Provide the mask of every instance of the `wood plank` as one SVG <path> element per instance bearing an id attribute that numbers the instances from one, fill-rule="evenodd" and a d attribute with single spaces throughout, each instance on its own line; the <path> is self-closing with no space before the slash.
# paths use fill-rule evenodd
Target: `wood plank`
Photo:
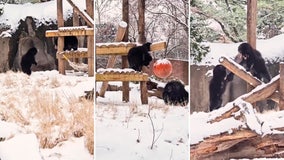
<path id="1" fill-rule="evenodd" d="M 120 55 L 125 56 L 127 55 L 129 50 L 137 45 L 133 42 L 125 42 L 120 44 L 116 43 L 108 43 L 108 46 L 102 45 L 100 44 L 96 45 L 96 55 Z M 157 51 L 164 50 L 166 47 L 166 42 L 154 42 L 150 47 L 150 51 Z"/>
<path id="2" fill-rule="evenodd" d="M 146 74 L 127 74 L 123 73 L 111 74 L 103 74 L 97 73 L 96 76 L 96 81 L 148 81 L 148 75 Z"/>
<path id="3" fill-rule="evenodd" d="M 94 34 L 94 29 L 92 28 L 87 28 L 83 30 L 82 29 L 66 30 L 62 31 L 56 30 L 50 30 L 46 31 L 45 36 L 48 37 L 57 37 L 72 36 L 93 36 Z"/>

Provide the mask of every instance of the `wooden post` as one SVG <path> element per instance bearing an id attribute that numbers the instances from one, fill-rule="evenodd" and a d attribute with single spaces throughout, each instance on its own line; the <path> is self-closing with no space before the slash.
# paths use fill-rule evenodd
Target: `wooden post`
<path id="1" fill-rule="evenodd" d="M 92 36 L 88 36 L 87 39 L 88 55 L 88 76 L 94 76 L 94 35 Z M 86 0 L 86 10 L 88 15 L 92 18 L 94 18 L 94 4 L 93 0 Z M 89 24 L 90 27 L 92 27 L 94 26 Z"/>
<path id="2" fill-rule="evenodd" d="M 257 16 L 257 0 L 247 0 L 247 40 L 250 45 L 255 49 L 256 47 L 256 32 Z"/>
<path id="3" fill-rule="evenodd" d="M 88 76 L 90 76 L 90 77 L 94 76 L 94 36 L 88 36 L 87 38 L 88 54 Z"/>
<path id="4" fill-rule="evenodd" d="M 129 24 L 129 0 L 123 0 L 122 7 L 123 8 L 122 11 L 122 20 L 128 24 Z M 130 90 L 129 85 L 129 81 L 126 81 L 122 82 L 122 91 L 123 101 L 128 102 L 129 100 L 129 92 Z M 122 68 L 128 68 L 129 66 L 127 56 L 122 56 Z M 129 33 L 129 26 L 127 25 L 124 36 L 122 41 L 127 42 L 129 41 L 128 37 Z"/>
<path id="5" fill-rule="evenodd" d="M 279 108 L 280 110 L 284 110 L 284 62 L 281 62 L 280 65 L 280 79 L 279 83 L 280 81 L 279 86 L 280 97 L 279 100 Z"/>
<path id="6" fill-rule="evenodd" d="M 255 50 L 256 48 L 256 33 L 257 15 L 257 0 L 247 0 L 247 41 Z M 247 85 L 247 91 L 251 91 L 253 88 L 249 85 Z"/>
<path id="7" fill-rule="evenodd" d="M 128 24 L 127 23 L 123 22 L 123 21 L 119 23 L 118 30 L 116 36 L 115 41 L 118 42 L 122 41 L 123 38 L 126 30 L 127 25 Z M 115 64 L 116 58 L 116 56 L 109 56 L 108 62 L 106 68 L 113 68 Z M 102 84 L 99 94 L 102 97 L 104 97 L 105 92 L 108 86 L 108 81 L 104 81 Z"/>
<path id="8" fill-rule="evenodd" d="M 62 55 L 58 54 L 59 52 L 60 54 L 63 50 L 64 44 L 64 37 L 58 37 L 57 56 L 58 60 L 58 69 L 60 74 L 65 74 L 65 61 Z M 63 5 L 62 0 L 57 0 L 57 16 L 58 24 L 58 28 L 64 26 L 63 11 Z"/>
<path id="9" fill-rule="evenodd" d="M 145 0 L 138 0 L 138 16 L 139 14 L 138 21 L 138 33 L 139 37 L 138 38 L 138 42 L 142 44 L 146 42 L 145 31 Z"/>
<path id="10" fill-rule="evenodd" d="M 73 9 L 73 26 L 79 26 L 80 25 L 79 22 L 79 16 L 75 9 Z M 79 59 L 77 58 L 73 58 L 73 61 L 77 63 L 79 63 Z M 79 42 L 78 44 L 79 46 L 77 47 L 82 47 L 80 46 L 81 42 L 80 44 L 80 39 L 78 36 L 77 38 Z"/>
<path id="11" fill-rule="evenodd" d="M 141 99 L 142 104 L 148 104 L 148 97 L 147 82 L 145 81 L 141 81 L 140 84 Z"/>

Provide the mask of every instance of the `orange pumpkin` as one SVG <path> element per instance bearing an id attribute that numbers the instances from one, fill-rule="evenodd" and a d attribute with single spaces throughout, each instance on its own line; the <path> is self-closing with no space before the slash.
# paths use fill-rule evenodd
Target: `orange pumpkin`
<path id="1" fill-rule="evenodd" d="M 172 71 L 172 65 L 170 61 L 166 59 L 160 59 L 156 61 L 153 65 L 153 71 L 156 76 L 160 78 L 166 78 L 171 75 Z"/>

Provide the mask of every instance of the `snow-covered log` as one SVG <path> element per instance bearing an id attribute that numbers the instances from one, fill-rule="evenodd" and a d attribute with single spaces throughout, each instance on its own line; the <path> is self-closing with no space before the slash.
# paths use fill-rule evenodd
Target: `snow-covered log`
<path id="1" fill-rule="evenodd" d="M 224 66 L 230 71 L 232 72 L 239 77 L 246 81 L 246 82 L 254 87 L 255 87 L 261 84 L 262 82 L 256 78 L 252 76 L 249 72 L 246 71 L 244 67 L 243 67 L 237 63 L 230 59 L 225 57 L 221 57 L 219 60 L 220 63 Z"/>
<path id="2" fill-rule="evenodd" d="M 261 82 L 261 81 L 245 70 L 245 68 L 240 65 L 232 60 L 228 58 L 224 57 L 221 57 L 219 60 L 220 63 L 224 66 L 230 71 L 232 72 L 239 77 L 244 80 L 249 84 L 254 87 L 256 87 L 264 83 Z M 269 98 L 278 103 L 279 103 L 279 93 L 277 92 L 272 92 L 272 94 L 266 92 L 262 92 L 262 96 L 256 98 L 259 99 L 254 102 L 258 101 L 260 99 L 264 99 L 264 93 L 269 94 L 270 94 L 270 96 Z M 275 88 L 277 84 L 270 86 Z M 267 89 L 265 89 L 265 91 L 270 91 Z M 256 93 L 259 94 L 260 92 Z M 276 81 L 275 83 L 277 83 Z"/>
<path id="3" fill-rule="evenodd" d="M 209 113 L 205 113 L 201 112 L 192 114 L 190 119 L 191 133 L 190 158 L 195 160 L 218 159 L 246 158 L 281 157 L 284 155 L 284 135 L 283 128 L 284 130 L 283 120 L 284 112 L 271 112 L 264 114 L 257 114 L 250 103 L 243 101 L 241 97 L 236 100 L 219 109 Z M 228 115 L 229 112 L 230 115 L 223 119 L 219 118 L 223 115 Z"/>
<path id="4" fill-rule="evenodd" d="M 274 93 L 279 87 L 279 80 L 280 76 L 278 75 L 269 82 L 269 83 L 261 85 L 252 90 L 251 92 L 243 96 L 243 100 L 244 100 L 250 103 L 254 103 L 258 101 L 264 100 L 265 99 Z M 277 102 L 279 102 L 279 98 L 275 99 L 273 99 Z"/>

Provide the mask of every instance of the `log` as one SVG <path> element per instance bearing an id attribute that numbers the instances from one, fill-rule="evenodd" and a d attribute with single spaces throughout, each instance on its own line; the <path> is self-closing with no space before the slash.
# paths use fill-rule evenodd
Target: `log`
<path id="1" fill-rule="evenodd" d="M 190 158 L 196 160 L 212 159 L 216 159 L 247 158 L 251 159 L 252 158 L 278 158 L 279 156 L 283 156 L 284 146 L 284 134 L 276 134 L 263 136 L 259 135 L 252 131 L 248 130 L 233 130 L 235 131 L 231 134 L 226 133 L 224 134 L 213 136 L 197 144 L 190 146 Z"/>
<path id="2" fill-rule="evenodd" d="M 263 83 L 255 77 L 253 77 L 250 73 L 246 72 L 246 71 L 242 66 L 237 63 L 233 61 L 228 60 L 226 57 L 221 57 L 219 60 L 220 63 L 224 66 L 230 71 L 244 80 L 249 84 L 254 87 L 258 86 L 259 85 Z M 271 99 L 277 103 L 279 103 L 279 98 L 276 97 L 279 97 L 279 93 L 275 92 L 274 93 L 270 95 L 269 99 Z"/>
<path id="3" fill-rule="evenodd" d="M 271 95 L 278 89 L 279 85 L 279 77 L 276 78 L 272 81 L 267 84 L 265 84 L 265 87 L 259 88 L 261 89 L 256 88 L 246 95 L 244 95 L 242 99 L 245 101 L 249 102 L 250 103 L 254 103 L 258 101 L 264 100 L 265 99 Z M 277 101 L 279 101 L 278 99 Z"/>
<path id="4" fill-rule="evenodd" d="M 220 63 L 224 66 L 230 71 L 234 73 L 236 75 L 241 78 L 254 87 L 258 86 L 258 85 L 262 84 L 262 82 L 256 78 L 254 77 L 244 69 L 244 67 L 233 61 L 229 61 L 226 57 L 221 57 L 219 60 Z"/>
<path id="5" fill-rule="evenodd" d="M 220 116 L 217 117 L 210 121 L 209 122 L 209 123 L 213 123 L 221 121 L 225 119 L 233 116 L 236 111 L 237 113 L 240 109 L 238 106 L 234 106 L 234 107 L 224 113 Z"/>
<path id="6" fill-rule="evenodd" d="M 123 38 L 126 30 L 127 24 L 124 22 L 120 22 L 118 28 L 118 30 L 116 36 L 115 41 L 118 42 L 122 41 Z M 114 55 L 110 56 L 109 57 L 108 62 L 106 68 L 113 68 L 115 64 L 116 58 L 118 58 Z M 108 84 L 108 81 L 104 81 L 102 84 L 99 94 L 102 97 L 104 97 Z M 96 47 L 96 54 L 97 52 L 97 45 Z"/>

